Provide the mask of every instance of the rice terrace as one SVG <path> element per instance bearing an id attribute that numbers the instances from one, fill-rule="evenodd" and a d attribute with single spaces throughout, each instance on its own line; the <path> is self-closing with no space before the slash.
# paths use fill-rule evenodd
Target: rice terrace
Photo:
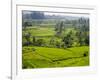
<path id="1" fill-rule="evenodd" d="M 34 11 L 27 11 L 23 10 L 22 13 L 22 68 L 25 69 L 42 68 L 47 68 L 64 67 L 76 67 L 89 66 L 89 28 L 89 17 L 79 16 L 69 16 L 65 13 L 48 12 Z"/>

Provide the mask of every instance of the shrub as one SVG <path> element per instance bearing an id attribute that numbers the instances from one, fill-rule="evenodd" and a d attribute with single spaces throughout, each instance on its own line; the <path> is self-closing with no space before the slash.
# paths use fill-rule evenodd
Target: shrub
<path id="1" fill-rule="evenodd" d="M 37 47 L 38 46 L 42 46 L 46 44 L 45 43 L 43 39 L 38 39 L 36 42 Z"/>

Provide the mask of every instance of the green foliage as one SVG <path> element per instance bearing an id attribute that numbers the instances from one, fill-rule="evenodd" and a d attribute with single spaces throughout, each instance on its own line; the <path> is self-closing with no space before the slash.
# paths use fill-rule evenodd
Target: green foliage
<path id="1" fill-rule="evenodd" d="M 22 54 L 22 66 L 24 69 L 33 68 L 42 68 L 59 67 L 76 66 L 85 66 L 89 65 L 89 20 L 81 18 L 77 20 L 48 20 L 50 19 L 44 20 L 42 18 L 42 22 L 41 20 L 32 20 L 31 22 L 32 26 L 30 26 L 27 20 L 23 22 L 26 22 L 23 24 L 25 29 L 22 30 Z"/>
<path id="2" fill-rule="evenodd" d="M 39 39 L 36 41 L 36 45 L 39 46 L 43 46 L 45 42 L 44 41 L 43 39 Z"/>
<path id="3" fill-rule="evenodd" d="M 84 46 L 82 47 L 78 47 L 63 49 L 53 48 L 37 47 L 23 47 L 24 53 L 23 51 L 22 57 L 23 55 L 22 59 L 23 67 L 24 69 L 31 68 L 44 68 L 57 67 L 61 67 L 76 66 L 88 66 L 89 64 L 89 50 L 88 46 Z M 33 50 L 34 49 L 36 50 Z"/>
<path id="4" fill-rule="evenodd" d="M 71 47 L 73 43 L 73 34 L 71 30 L 63 39 L 64 44 L 65 42 L 66 47 Z"/>
<path id="5" fill-rule="evenodd" d="M 22 25 L 23 25 L 23 29 L 25 29 L 29 26 L 32 26 L 32 23 L 30 22 L 23 22 Z"/>
<path id="6" fill-rule="evenodd" d="M 36 43 L 36 39 L 34 35 L 32 40 L 33 44 L 34 46 Z"/>
<path id="7" fill-rule="evenodd" d="M 42 28 L 44 27 L 40 28 L 42 27 L 35 27 L 31 28 L 27 28 L 26 30 L 23 30 L 23 38 L 24 36 L 23 40 L 23 44 L 28 45 L 26 44 L 30 45 L 28 44 L 32 45 L 32 42 L 35 47 L 36 45 L 39 46 L 38 42 L 41 42 L 36 40 L 41 39 L 42 39 L 43 42 L 42 43 L 43 47 L 45 44 L 45 47 L 52 47 L 65 48 L 69 47 L 80 46 L 89 45 L 89 32 L 80 31 L 80 29 L 72 28 L 65 28 L 62 34 L 63 35 L 58 36 L 60 37 L 56 36 L 55 35 L 56 32 L 54 28 L 49 27 L 45 28 L 46 27 Z M 63 45 L 61 44 L 64 43 Z"/>
<path id="8" fill-rule="evenodd" d="M 57 23 L 55 27 L 56 35 L 56 36 L 61 37 L 61 35 L 64 30 L 64 23 L 65 22 L 61 21 Z"/>
<path id="9" fill-rule="evenodd" d="M 22 39 L 23 37 L 22 41 L 23 39 L 23 46 L 26 45 L 24 46 L 28 45 L 27 46 L 31 44 L 31 33 L 29 32 L 25 34 L 24 33 Z"/>

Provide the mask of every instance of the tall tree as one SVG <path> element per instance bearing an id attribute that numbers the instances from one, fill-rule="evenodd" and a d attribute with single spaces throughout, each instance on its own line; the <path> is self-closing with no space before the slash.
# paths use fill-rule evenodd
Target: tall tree
<path id="1" fill-rule="evenodd" d="M 64 23 L 65 22 L 61 21 L 57 23 L 55 27 L 56 34 L 57 36 L 61 36 L 62 33 L 64 29 Z"/>

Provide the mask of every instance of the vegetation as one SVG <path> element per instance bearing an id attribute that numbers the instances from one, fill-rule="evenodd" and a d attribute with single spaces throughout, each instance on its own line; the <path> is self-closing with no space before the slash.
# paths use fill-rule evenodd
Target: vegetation
<path id="1" fill-rule="evenodd" d="M 82 46 L 84 47 L 78 47 L 63 49 L 54 48 L 38 47 L 23 47 L 23 68 L 41 68 L 56 67 L 63 67 L 78 66 L 85 66 L 89 65 L 89 48 L 86 46 Z"/>
<path id="2" fill-rule="evenodd" d="M 67 20 L 67 18 L 62 18 L 62 16 L 58 17 L 54 16 L 55 15 L 50 16 L 43 14 L 45 13 L 39 12 L 34 12 L 34 11 L 30 13 L 32 14 L 28 14 L 26 16 L 23 12 L 23 16 L 22 25 L 23 25 L 22 32 L 22 64 L 23 69 L 32 68 L 42 68 L 59 67 L 77 66 L 88 66 L 89 64 L 89 19 L 87 18 L 82 18 L 84 17 L 72 19 Z M 31 17 L 27 17 L 30 16 L 31 15 Z M 55 17 L 55 19 L 51 19 L 54 18 Z"/>

